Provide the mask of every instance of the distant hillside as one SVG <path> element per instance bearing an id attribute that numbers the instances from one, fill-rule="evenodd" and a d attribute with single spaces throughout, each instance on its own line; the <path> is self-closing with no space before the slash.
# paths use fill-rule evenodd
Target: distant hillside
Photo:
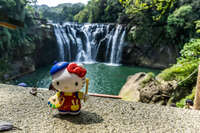
<path id="1" fill-rule="evenodd" d="M 63 4 L 59 4 L 58 6 L 54 7 L 50 7 L 46 5 L 37 5 L 37 7 L 36 7 L 39 12 L 39 13 L 41 17 L 46 19 L 51 20 L 54 22 L 61 22 L 70 21 L 74 21 L 74 16 L 82 10 L 85 6 L 84 4 L 80 3 L 73 4 L 69 3 L 65 3 Z"/>

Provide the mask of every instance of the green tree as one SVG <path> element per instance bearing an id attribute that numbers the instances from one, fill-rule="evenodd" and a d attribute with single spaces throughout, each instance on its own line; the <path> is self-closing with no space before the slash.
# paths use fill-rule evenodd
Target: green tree
<path id="1" fill-rule="evenodd" d="M 200 20 L 196 20 L 195 22 L 196 26 L 195 29 L 196 27 L 196 32 L 199 33 L 200 33 Z"/>
<path id="2" fill-rule="evenodd" d="M 84 4 L 80 3 L 73 4 L 69 3 L 66 3 L 62 4 L 57 5 L 59 6 L 53 7 L 49 7 L 46 5 L 37 6 L 36 8 L 38 8 L 42 18 L 48 19 L 58 23 L 58 22 L 73 21 L 74 21 L 74 16 L 80 12 L 84 7 Z"/>
<path id="3" fill-rule="evenodd" d="M 172 98 L 173 101 L 176 102 L 180 100 L 181 100 L 179 104 L 182 104 L 180 105 L 181 107 L 184 99 L 181 98 L 185 98 L 187 95 L 191 95 L 192 91 L 196 84 L 197 76 L 197 69 L 200 62 L 200 57 L 199 59 L 200 51 L 200 39 L 192 39 L 187 43 L 185 44 L 183 49 L 181 51 L 181 56 L 177 59 L 177 63 L 172 66 L 173 67 L 168 68 L 161 72 L 158 76 L 158 78 L 168 81 L 174 80 L 178 81 L 178 86 L 173 95 Z M 193 97 L 194 95 L 194 91 L 192 95 Z"/>
<path id="4" fill-rule="evenodd" d="M 119 2 L 120 1 L 114 0 L 92 0 L 88 2 L 88 3 L 83 10 L 79 12 L 75 17 L 74 15 L 74 20 L 80 22 L 80 23 L 84 22 L 97 23 L 108 23 L 117 22 L 120 15 L 123 11 L 123 7 L 122 6 Z"/>
<path id="5" fill-rule="evenodd" d="M 192 14 L 193 13 L 192 8 L 190 5 L 184 5 L 177 9 L 171 14 L 169 16 L 167 20 L 167 27 L 166 25 L 167 32 L 169 36 L 169 39 L 174 39 L 175 42 L 180 44 L 184 44 L 184 42 L 188 40 L 193 36 L 194 36 L 195 32 L 195 25 L 193 21 L 194 21 L 194 18 Z M 178 37 L 179 36 L 181 37 Z"/>
<path id="6" fill-rule="evenodd" d="M 176 0 L 148 0 L 150 1 L 146 0 L 119 0 L 125 8 L 126 9 L 126 13 L 130 15 L 131 17 L 133 13 L 134 14 L 137 14 L 135 13 L 143 12 L 147 10 L 152 10 L 153 12 L 153 16 L 152 16 L 154 20 L 160 20 L 163 15 L 171 8 Z"/>
<path id="7" fill-rule="evenodd" d="M 3 0 L 1 1 L 0 2 L 0 6 L 1 4 L 2 8 L 0 8 L 1 15 L 3 14 L 4 17 L 13 20 L 11 19 L 16 20 L 24 23 L 23 28 L 19 28 L 16 30 L 11 30 L 6 28 L 0 27 L 0 38 L 2 38 L 0 41 L 0 51 L 3 55 L 3 53 L 12 52 L 13 49 L 14 51 L 14 48 L 24 46 L 22 45 L 27 45 L 27 42 L 33 40 L 31 39 L 35 37 L 34 36 L 30 36 L 28 35 L 29 29 L 29 27 L 34 25 L 35 22 L 34 21 L 32 18 L 34 15 L 30 8 L 26 7 L 29 6 L 32 1 L 24 0 Z"/>

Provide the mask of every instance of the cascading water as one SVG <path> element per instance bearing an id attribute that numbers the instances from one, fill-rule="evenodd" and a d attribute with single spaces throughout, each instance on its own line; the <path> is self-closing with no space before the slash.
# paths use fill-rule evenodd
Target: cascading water
<path id="1" fill-rule="evenodd" d="M 88 24 L 66 23 L 62 26 L 58 24 L 54 25 L 54 29 L 58 44 L 60 55 L 59 60 L 63 61 L 64 60 L 68 61 L 87 62 L 94 62 L 98 61 L 103 62 L 107 62 L 112 64 L 116 64 L 120 63 L 121 56 L 122 50 L 124 44 L 124 40 L 126 32 L 124 27 L 120 25 L 112 24 Z"/>
<path id="2" fill-rule="evenodd" d="M 60 30 L 58 25 L 55 25 L 54 28 L 54 30 L 56 37 L 59 49 L 59 59 L 63 61 L 64 59 L 64 47 L 63 43 L 61 30 Z"/>

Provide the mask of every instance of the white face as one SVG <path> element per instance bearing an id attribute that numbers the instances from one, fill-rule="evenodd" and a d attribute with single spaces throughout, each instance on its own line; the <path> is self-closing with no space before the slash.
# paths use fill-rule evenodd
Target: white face
<path id="1" fill-rule="evenodd" d="M 71 73 L 69 73 L 67 69 L 62 69 L 64 70 L 61 70 L 53 75 L 52 76 L 52 83 L 55 89 L 56 89 L 63 92 L 76 92 L 83 88 L 85 83 L 85 77 L 81 78 L 75 74 Z"/>

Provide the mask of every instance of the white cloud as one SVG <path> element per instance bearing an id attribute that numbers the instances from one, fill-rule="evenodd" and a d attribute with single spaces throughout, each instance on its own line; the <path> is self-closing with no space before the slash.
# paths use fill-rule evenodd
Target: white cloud
<path id="1" fill-rule="evenodd" d="M 80 2 L 86 4 L 88 4 L 86 3 L 90 0 L 37 0 L 38 2 L 36 3 L 40 5 L 45 4 L 49 6 L 57 6 L 58 4 L 65 3 L 76 3 Z"/>

